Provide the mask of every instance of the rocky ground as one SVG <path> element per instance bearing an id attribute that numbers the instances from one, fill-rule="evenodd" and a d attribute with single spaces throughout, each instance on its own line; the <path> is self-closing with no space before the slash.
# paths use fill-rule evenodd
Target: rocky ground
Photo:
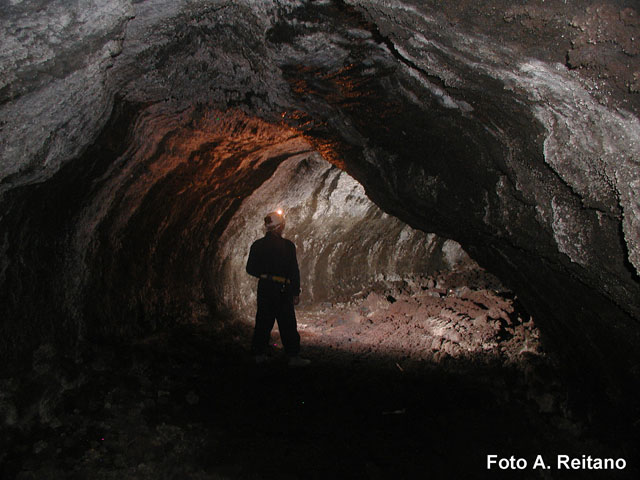
<path id="1" fill-rule="evenodd" d="M 530 316 L 520 309 L 519 304 L 495 279 L 484 272 L 472 261 L 456 268 L 453 272 L 439 272 L 432 276 L 409 278 L 393 281 L 381 280 L 344 302 L 324 303 L 299 311 L 300 328 L 309 343 L 356 354 L 384 354 L 401 357 L 407 362 L 428 362 L 440 365 L 450 362 L 468 361 L 477 364 L 521 364 L 535 359 L 538 364 L 547 363 L 539 339 L 539 333 Z"/>
<path id="2" fill-rule="evenodd" d="M 496 473 L 486 471 L 486 454 L 521 455 L 531 463 L 538 453 L 552 459 L 559 453 L 579 456 L 585 454 L 632 459 L 632 439 L 614 428 L 593 430 L 569 411 L 552 365 L 543 352 L 533 320 L 518 309 L 518 304 L 487 277 L 473 277 L 477 272 L 469 271 L 399 282 L 380 282 L 348 301 L 300 308 L 299 321 L 306 354 L 314 363 L 307 369 L 288 369 L 275 331 L 270 362 L 256 367 L 247 351 L 251 325 L 236 321 L 219 328 L 205 323 L 179 327 L 129 345 L 93 344 L 73 359 L 47 345 L 35 352 L 31 371 L 4 373 L 0 390 L 0 409 L 3 425 L 0 440 L 0 479 L 160 479 L 494 478 Z M 525 471 L 519 478 L 565 478 L 555 472 Z M 629 468 L 618 476 L 607 471 L 607 478 L 634 478 Z"/>

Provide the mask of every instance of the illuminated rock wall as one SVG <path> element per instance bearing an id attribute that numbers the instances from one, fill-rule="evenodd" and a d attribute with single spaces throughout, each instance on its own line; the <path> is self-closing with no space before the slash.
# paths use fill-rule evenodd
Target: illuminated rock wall
<path id="1" fill-rule="evenodd" d="M 251 243 L 265 234 L 263 219 L 266 213 L 281 208 L 285 211 L 287 224 L 283 236 L 292 240 L 296 245 L 301 274 L 301 306 L 322 302 L 332 303 L 348 300 L 358 293 L 363 294 L 377 282 L 389 284 L 413 277 L 427 276 L 437 271 L 475 265 L 456 242 L 415 230 L 395 218 L 384 213 L 365 196 L 363 187 L 348 175 L 330 164 L 316 153 L 291 158 L 282 163 L 271 178 L 244 200 L 222 235 L 212 269 L 215 280 L 214 297 L 231 312 L 242 312 L 245 318 L 255 315 L 256 280 L 244 271 Z"/>

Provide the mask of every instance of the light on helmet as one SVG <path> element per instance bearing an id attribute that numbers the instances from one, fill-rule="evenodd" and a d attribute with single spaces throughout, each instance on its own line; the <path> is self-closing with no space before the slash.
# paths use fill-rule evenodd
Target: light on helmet
<path id="1" fill-rule="evenodd" d="M 284 217 L 282 214 L 282 209 L 279 209 L 270 213 L 264 218 L 266 228 L 269 230 L 273 230 L 280 226 L 284 227 L 285 221 Z"/>

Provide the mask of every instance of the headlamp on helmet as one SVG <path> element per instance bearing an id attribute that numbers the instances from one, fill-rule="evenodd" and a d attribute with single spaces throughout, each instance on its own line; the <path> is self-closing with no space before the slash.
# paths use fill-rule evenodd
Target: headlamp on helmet
<path id="1" fill-rule="evenodd" d="M 266 229 L 269 231 L 277 229 L 280 225 L 284 226 L 285 221 L 282 210 L 278 209 L 279 210 L 269 213 L 264 219 Z"/>

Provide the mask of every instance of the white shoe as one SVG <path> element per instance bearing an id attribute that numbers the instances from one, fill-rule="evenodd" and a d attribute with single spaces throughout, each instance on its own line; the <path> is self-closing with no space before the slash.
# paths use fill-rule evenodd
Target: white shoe
<path id="1" fill-rule="evenodd" d="M 307 366 L 312 362 L 308 359 L 306 359 L 299 356 L 289 357 L 288 365 L 291 367 L 305 367 Z"/>

